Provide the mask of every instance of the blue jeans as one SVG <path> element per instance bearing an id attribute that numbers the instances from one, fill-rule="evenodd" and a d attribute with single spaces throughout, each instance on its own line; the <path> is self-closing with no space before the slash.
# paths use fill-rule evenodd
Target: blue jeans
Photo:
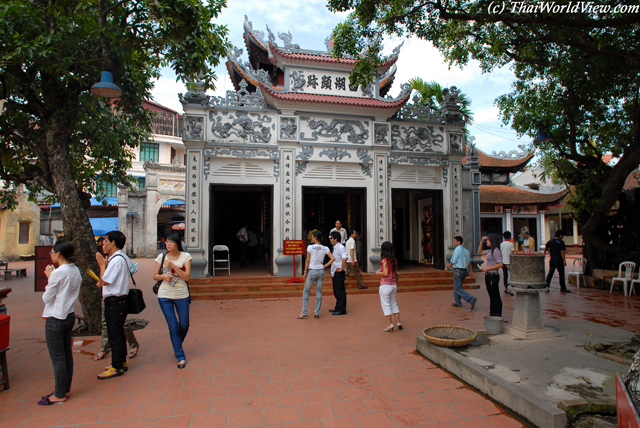
<path id="1" fill-rule="evenodd" d="M 305 285 L 303 293 L 303 303 L 301 313 L 303 315 L 307 315 L 307 309 L 309 301 L 309 296 L 311 288 L 315 281 L 316 287 L 316 300 L 314 314 L 319 315 L 321 307 L 322 301 L 322 287 L 324 276 L 325 276 L 324 269 L 312 269 L 307 272 Z"/>
<path id="2" fill-rule="evenodd" d="M 158 298 L 159 305 L 164 315 L 168 325 L 171 341 L 176 359 L 179 361 L 185 361 L 186 359 L 182 344 L 189 330 L 189 298 L 178 299 Z"/>
<path id="3" fill-rule="evenodd" d="M 54 396 L 61 399 L 65 397 L 70 391 L 72 381 L 73 373 L 72 338 L 72 329 L 75 322 L 75 315 L 73 312 L 68 315 L 66 319 L 62 320 L 51 317 L 46 318 L 45 323 L 45 336 L 48 349 L 54 372 L 55 385 Z"/>
<path id="4" fill-rule="evenodd" d="M 471 304 L 476 298 L 470 295 L 467 291 L 463 289 L 463 284 L 468 272 L 466 269 L 454 269 L 453 286 L 454 284 L 454 302 L 456 306 L 461 307 L 462 305 L 461 298 Z"/>

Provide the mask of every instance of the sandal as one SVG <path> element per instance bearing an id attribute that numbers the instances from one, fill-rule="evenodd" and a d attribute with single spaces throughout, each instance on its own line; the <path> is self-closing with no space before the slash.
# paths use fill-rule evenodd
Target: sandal
<path id="1" fill-rule="evenodd" d="M 54 392 L 51 393 L 42 397 L 41 396 L 41 400 L 44 400 L 53 396 L 54 396 Z M 65 398 L 70 398 L 71 393 L 66 393 L 65 396 Z"/>
<path id="2" fill-rule="evenodd" d="M 96 361 L 102 360 L 108 356 L 110 352 L 110 350 L 109 350 L 105 352 L 100 352 L 93 357 L 93 360 Z"/>
<path id="3" fill-rule="evenodd" d="M 182 361 L 178 363 L 177 366 L 178 369 L 184 369 L 186 366 L 186 361 Z"/>
<path id="4" fill-rule="evenodd" d="M 297 319 L 305 319 L 309 316 L 305 315 L 300 315 L 295 318 Z"/>
<path id="5" fill-rule="evenodd" d="M 52 401 L 51 402 L 50 397 L 46 397 L 42 399 L 36 404 L 41 405 L 51 405 L 60 404 L 66 401 L 66 397 L 64 400 L 58 401 Z"/>
<path id="6" fill-rule="evenodd" d="M 129 371 L 128 370 L 127 362 L 124 362 L 123 365 L 123 371 L 125 372 Z M 108 370 L 112 368 L 112 367 L 113 366 L 109 365 L 105 367 L 105 370 Z"/>
<path id="7" fill-rule="evenodd" d="M 114 369 L 113 367 L 109 366 L 109 368 L 103 372 L 97 375 L 97 378 L 101 380 L 105 379 L 109 379 L 109 378 L 121 376 L 125 373 L 123 369 L 117 370 L 119 369 Z"/>
<path id="8" fill-rule="evenodd" d="M 320 316 L 318 315 L 314 315 L 315 320 L 316 319 L 319 319 Z"/>
<path id="9" fill-rule="evenodd" d="M 139 345 L 136 346 L 131 348 L 129 353 L 127 357 L 130 359 L 135 358 L 139 350 Z"/>

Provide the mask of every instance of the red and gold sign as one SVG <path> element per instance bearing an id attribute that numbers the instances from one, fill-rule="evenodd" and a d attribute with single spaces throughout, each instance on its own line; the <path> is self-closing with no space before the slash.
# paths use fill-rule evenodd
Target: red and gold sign
<path id="1" fill-rule="evenodd" d="M 303 255 L 305 252 L 305 240 L 283 240 L 283 255 Z"/>

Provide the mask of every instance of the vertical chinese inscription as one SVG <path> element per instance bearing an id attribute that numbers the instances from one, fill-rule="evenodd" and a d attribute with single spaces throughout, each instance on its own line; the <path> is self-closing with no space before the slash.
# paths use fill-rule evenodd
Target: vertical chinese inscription
<path id="1" fill-rule="evenodd" d="M 453 222 L 453 228 L 454 236 L 458 236 L 462 235 L 461 203 L 461 190 L 460 183 L 461 165 L 458 163 L 452 163 L 451 170 L 452 168 L 452 175 L 451 179 L 452 183 L 452 191 L 453 205 L 452 203 L 453 210 L 452 214 Z"/>
<path id="2" fill-rule="evenodd" d="M 186 219 L 187 223 L 185 228 L 186 232 L 187 248 L 201 247 L 200 238 L 200 233 L 201 226 L 200 222 L 202 217 L 200 211 L 201 189 L 202 153 L 198 150 L 189 150 L 187 160 L 187 171 L 186 208 L 187 208 Z"/>
<path id="3" fill-rule="evenodd" d="M 387 229 L 386 220 L 388 216 L 386 216 L 387 195 L 387 162 L 386 155 L 382 154 L 375 154 L 375 169 L 376 173 L 375 177 L 376 195 L 376 235 L 377 245 L 379 246 L 387 239 L 386 234 Z"/>
<path id="4" fill-rule="evenodd" d="M 293 203 L 294 187 L 293 179 L 295 168 L 294 150 L 283 150 L 282 153 L 281 165 L 282 183 L 282 217 L 282 223 L 281 227 L 283 240 L 287 240 L 294 239 L 293 218 L 294 220 L 294 207 Z"/>

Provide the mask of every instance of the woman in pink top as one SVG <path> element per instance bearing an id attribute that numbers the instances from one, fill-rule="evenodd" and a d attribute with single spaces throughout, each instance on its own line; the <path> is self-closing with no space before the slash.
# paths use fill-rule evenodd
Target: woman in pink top
<path id="1" fill-rule="evenodd" d="M 399 310 L 396 299 L 397 287 L 396 281 L 397 267 L 397 262 L 393 245 L 392 243 L 385 241 L 381 246 L 381 259 L 380 268 L 375 274 L 381 276 L 379 292 L 382 309 L 384 314 L 387 319 L 387 326 L 382 330 L 386 332 L 392 332 L 394 328 L 392 317 L 395 317 L 397 328 L 402 331 L 403 327 L 399 320 Z"/>

